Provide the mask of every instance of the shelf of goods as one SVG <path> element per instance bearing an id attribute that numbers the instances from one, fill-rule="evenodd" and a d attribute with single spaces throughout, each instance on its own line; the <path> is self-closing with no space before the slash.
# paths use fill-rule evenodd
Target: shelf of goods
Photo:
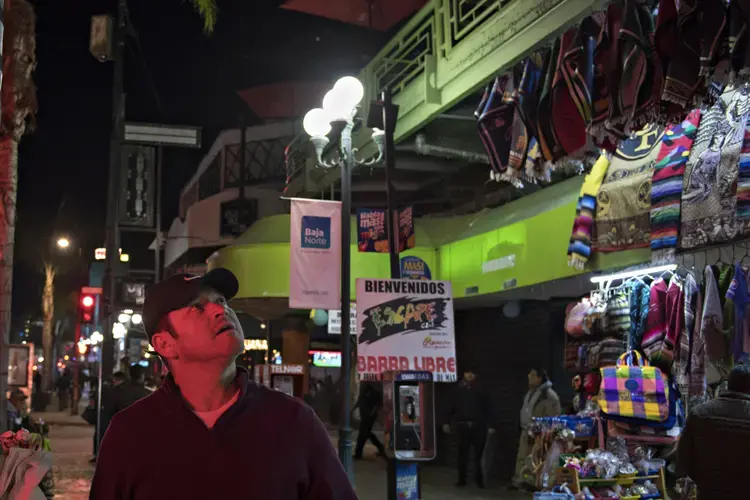
<path id="1" fill-rule="evenodd" d="M 575 494 L 581 493 L 582 488 L 597 486 L 612 486 L 619 485 L 624 487 L 631 486 L 637 482 L 650 481 L 655 484 L 660 493 L 660 499 L 667 499 L 666 492 L 666 485 L 663 467 L 659 469 L 658 473 L 654 474 L 638 476 L 624 476 L 607 479 L 592 477 L 581 478 L 577 469 L 566 467 L 560 467 L 557 471 L 557 475 L 556 482 L 558 485 L 567 484 L 568 488 Z M 643 497 L 621 497 L 621 500 L 636 500 Z"/>

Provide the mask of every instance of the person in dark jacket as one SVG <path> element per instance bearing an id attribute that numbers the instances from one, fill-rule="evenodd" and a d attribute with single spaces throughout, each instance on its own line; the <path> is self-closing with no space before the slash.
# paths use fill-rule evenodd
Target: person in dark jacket
<path id="1" fill-rule="evenodd" d="M 356 495 L 332 445 L 328 432 L 312 410 L 303 401 L 253 383 L 245 369 L 235 367 L 235 359 L 242 353 L 244 336 L 237 316 L 227 303 L 238 292 L 239 282 L 230 271 L 218 267 L 202 277 L 179 274 L 152 286 L 147 292 L 142 314 L 144 328 L 155 351 L 166 363 L 170 371 L 159 390 L 115 414 L 101 444 L 89 500 L 217 499 L 330 500 L 356 500 Z"/>
<path id="2" fill-rule="evenodd" d="M 677 478 L 689 477 L 697 487 L 699 500 L 746 498 L 748 487 L 746 475 L 748 467 L 746 458 L 750 447 L 750 365 L 737 365 L 730 373 L 728 381 L 728 391 L 721 393 L 716 399 L 696 406 L 689 415 L 678 444 L 677 455 Z"/>
<path id="3" fill-rule="evenodd" d="M 449 417 L 457 436 L 458 446 L 458 479 L 457 486 L 461 487 L 467 485 L 467 468 L 470 451 L 473 447 L 475 460 L 475 475 L 478 488 L 484 488 L 484 480 L 481 462 L 488 432 L 492 435 L 495 431 L 490 403 L 486 395 L 477 384 L 477 375 L 472 371 L 466 371 L 458 387 Z M 451 431 L 451 425 L 445 424 L 443 430 L 447 433 Z"/>
<path id="4" fill-rule="evenodd" d="M 144 376 L 142 367 L 136 364 L 129 367 L 129 378 L 123 378 L 110 392 L 109 396 L 110 401 L 104 402 L 109 404 L 108 410 L 112 416 L 123 410 L 133 404 L 137 401 L 151 394 L 151 391 L 146 388 L 144 384 Z"/>
<path id="5" fill-rule="evenodd" d="M 360 414 L 360 423 L 354 458 L 356 460 L 362 459 L 364 447 L 368 439 L 370 440 L 377 449 L 379 456 L 385 456 L 385 449 L 383 445 L 372 430 L 383 404 L 383 398 L 381 392 L 375 383 L 369 382 L 363 382 L 360 387 L 360 394 L 352 410 L 359 408 Z"/>

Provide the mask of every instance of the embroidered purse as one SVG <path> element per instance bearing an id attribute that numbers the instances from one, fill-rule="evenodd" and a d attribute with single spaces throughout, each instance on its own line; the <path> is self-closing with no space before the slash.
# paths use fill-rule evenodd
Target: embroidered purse
<path id="1" fill-rule="evenodd" d="M 618 358 L 616 365 L 601 368 L 602 381 L 598 399 L 598 403 L 603 413 L 607 415 L 636 418 L 652 421 L 663 422 L 669 417 L 669 401 L 667 391 L 667 385 L 660 369 L 649 365 L 638 351 L 628 351 Z M 637 364 L 633 365 L 633 359 Z"/>

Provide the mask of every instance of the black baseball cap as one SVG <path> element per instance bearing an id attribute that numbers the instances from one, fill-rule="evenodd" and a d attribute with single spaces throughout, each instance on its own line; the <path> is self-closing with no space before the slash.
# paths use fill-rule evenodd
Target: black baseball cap
<path id="1" fill-rule="evenodd" d="M 150 341 L 156 330 L 161 319 L 169 313 L 187 306 L 197 298 L 204 289 L 212 289 L 220 293 L 228 300 L 234 297 L 238 293 L 239 284 L 235 275 L 226 268 L 216 268 L 201 276 L 189 274 L 178 274 L 149 287 L 147 290 L 142 312 L 143 323 L 145 331 Z"/>

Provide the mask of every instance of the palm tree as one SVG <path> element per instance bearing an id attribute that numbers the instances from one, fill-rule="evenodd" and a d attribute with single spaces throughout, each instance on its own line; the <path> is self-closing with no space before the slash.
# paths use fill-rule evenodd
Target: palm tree
<path id="1" fill-rule="evenodd" d="M 42 307 L 43 317 L 43 355 L 44 359 L 42 376 L 44 390 L 49 392 L 52 388 L 53 370 L 54 363 L 53 356 L 53 349 L 54 335 L 53 331 L 54 309 L 54 283 L 57 271 L 54 265 L 48 262 L 44 262 L 45 282 L 43 293 Z"/>
<path id="2" fill-rule="evenodd" d="M 216 0 L 191 0 L 195 9 L 204 20 L 204 29 L 206 33 L 212 33 L 215 26 L 217 17 L 217 7 Z"/>

